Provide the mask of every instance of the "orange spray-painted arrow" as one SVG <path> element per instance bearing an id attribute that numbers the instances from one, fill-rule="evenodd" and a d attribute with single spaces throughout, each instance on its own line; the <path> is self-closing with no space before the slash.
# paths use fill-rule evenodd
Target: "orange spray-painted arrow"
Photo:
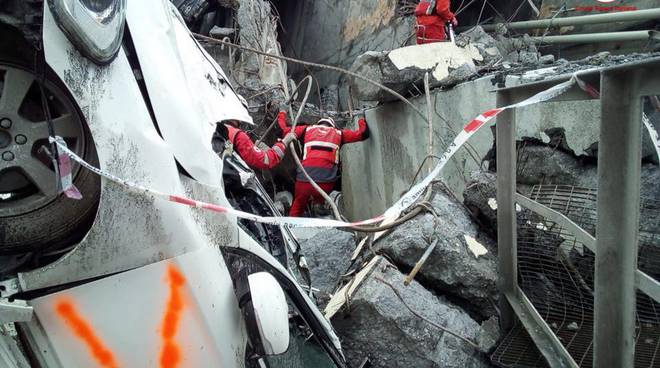
<path id="1" fill-rule="evenodd" d="M 58 315 L 64 320 L 66 324 L 71 330 L 87 347 L 94 360 L 98 363 L 100 367 L 107 368 L 117 368 L 118 366 L 111 350 L 106 347 L 101 339 L 95 333 L 90 323 L 85 320 L 78 312 L 71 300 L 63 299 L 56 303 L 55 309 Z"/>
<path id="2" fill-rule="evenodd" d="M 177 332 L 182 313 L 184 306 L 184 298 L 181 289 L 185 282 L 185 278 L 177 268 L 173 265 L 169 265 L 167 275 L 167 282 L 169 286 L 169 298 L 167 303 L 164 317 L 162 323 L 161 335 L 163 342 L 163 346 L 160 357 L 160 364 L 161 368 L 174 368 L 178 366 L 181 361 L 181 348 L 174 338 Z"/>

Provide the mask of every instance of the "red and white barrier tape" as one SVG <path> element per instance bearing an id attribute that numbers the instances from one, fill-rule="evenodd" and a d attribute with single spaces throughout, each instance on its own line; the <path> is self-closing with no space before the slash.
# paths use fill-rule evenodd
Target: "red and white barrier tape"
<path id="1" fill-rule="evenodd" d="M 60 151 L 58 157 L 58 169 L 60 186 L 64 194 L 69 198 L 78 200 L 82 199 L 82 195 L 77 188 L 73 183 L 72 176 L 72 168 L 70 159 L 69 155 L 68 155 Z M 55 141 L 58 147 L 63 147 L 67 148 L 66 142 L 60 137 L 56 137 Z"/>
<path id="2" fill-rule="evenodd" d="M 508 109 L 526 106 L 546 101 L 556 97 L 564 93 L 576 83 L 576 75 L 573 75 L 571 79 L 567 81 L 554 86 L 527 99 L 518 103 L 507 106 L 489 110 L 481 114 L 464 126 L 464 127 L 441 157 L 438 163 L 428 176 L 412 187 L 410 191 L 401 198 L 391 207 L 386 211 L 383 217 L 387 219 L 397 218 L 403 210 L 407 208 L 421 196 L 425 189 L 440 173 L 445 166 L 458 150 L 478 131 L 501 112 Z"/>
<path id="3" fill-rule="evenodd" d="M 382 221 L 381 217 L 374 218 L 369 220 L 351 223 L 326 219 L 287 217 L 277 217 L 261 216 L 245 212 L 228 207 L 196 200 L 176 195 L 163 193 L 157 190 L 147 188 L 127 180 L 118 177 L 112 174 L 93 166 L 85 161 L 69 149 L 66 145 L 59 142 L 57 136 L 54 140 L 51 136 L 50 141 L 56 143 L 61 152 L 87 169 L 134 192 L 151 195 L 158 198 L 192 207 L 219 213 L 223 213 L 246 219 L 252 221 L 277 225 L 288 225 L 294 227 L 344 227 L 374 224 Z"/>
<path id="4" fill-rule="evenodd" d="M 546 101 L 561 95 L 574 85 L 577 79 L 575 74 L 571 79 L 552 87 L 516 104 L 489 110 L 478 116 L 467 124 L 447 149 L 434 169 L 421 181 L 414 186 L 381 216 L 363 221 L 351 223 L 327 219 L 288 217 L 265 217 L 214 204 L 199 201 L 150 189 L 120 178 L 91 165 L 71 151 L 56 138 L 51 137 L 50 141 L 56 143 L 62 152 L 87 169 L 130 190 L 154 196 L 172 202 L 219 213 L 224 213 L 252 221 L 277 225 L 286 225 L 294 227 L 345 227 L 376 224 L 387 218 L 396 218 L 407 208 L 417 201 L 426 188 L 440 173 L 447 163 L 462 146 L 468 141 L 470 137 L 482 128 L 502 111 L 513 108 L 526 106 Z"/>

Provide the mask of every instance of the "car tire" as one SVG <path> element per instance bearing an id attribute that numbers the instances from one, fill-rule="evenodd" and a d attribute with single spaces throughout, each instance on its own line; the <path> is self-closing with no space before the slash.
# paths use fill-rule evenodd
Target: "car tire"
<path id="1" fill-rule="evenodd" d="M 45 199 L 47 203 L 39 203 L 38 207 L 23 211 L 21 207 L 11 208 L 13 195 L 5 193 L 6 198 L 0 198 L 0 255 L 28 253 L 50 253 L 67 248 L 79 242 L 85 235 L 93 223 L 98 207 L 101 189 L 100 177 L 88 170 L 74 165 L 73 183 L 79 190 L 82 195 L 82 200 L 71 199 L 60 193 Z M 68 99 L 61 104 L 70 108 L 71 115 L 80 127 L 78 139 L 86 143 L 78 154 L 93 165 L 98 166 L 98 160 L 93 140 L 82 114 L 73 98 L 54 72 L 47 70 L 46 75 L 46 88 L 49 98 Z M 8 68 L 18 68 L 28 73 L 34 71 L 35 52 L 33 47 L 22 37 L 9 27 L 0 27 L 0 39 L 9 40 L 0 44 L 0 65 L 4 65 Z M 0 158 L 0 180 L 2 180 L 3 169 L 10 170 L 10 163 L 4 162 Z M 34 144 L 32 151 L 42 143 L 28 141 L 28 144 Z M 11 140 L 7 149 L 13 147 L 14 140 Z M 7 129 L 6 137 L 14 138 Z M 53 171 L 53 182 L 56 176 Z M 20 119 L 15 125 L 21 124 Z M 31 59 L 25 55 L 32 55 Z"/>

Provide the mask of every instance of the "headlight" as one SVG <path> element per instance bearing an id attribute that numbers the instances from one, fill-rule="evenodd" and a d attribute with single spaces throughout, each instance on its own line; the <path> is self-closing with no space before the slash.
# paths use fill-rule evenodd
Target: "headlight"
<path id="1" fill-rule="evenodd" d="M 126 0 L 49 0 L 48 4 L 58 25 L 80 52 L 98 64 L 105 64 L 111 61 L 116 55 L 121 44 L 125 20 Z"/>

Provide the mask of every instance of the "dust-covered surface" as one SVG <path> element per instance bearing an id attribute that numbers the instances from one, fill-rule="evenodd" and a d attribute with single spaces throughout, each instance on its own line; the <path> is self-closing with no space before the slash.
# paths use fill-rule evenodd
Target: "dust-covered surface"
<path id="1" fill-rule="evenodd" d="M 433 325 L 439 325 L 468 340 L 476 342 L 482 333 L 481 326 L 462 309 L 446 299 L 434 295 L 414 280 L 408 287 L 403 285 L 404 276 L 389 262 L 382 260 L 350 299 L 350 307 L 332 319 L 342 341 L 350 365 L 358 365 L 367 357 L 375 367 L 469 367 L 473 368 L 490 366 L 485 357 L 478 349 Z M 395 288 L 395 293 L 389 285 Z"/>
<path id="2" fill-rule="evenodd" d="M 385 254 L 399 267 L 404 270 L 410 270 L 421 257 L 425 250 L 433 241 L 438 240 L 437 244 L 429 258 L 419 272 L 417 277 L 420 283 L 427 288 L 456 302 L 480 318 L 487 318 L 495 314 L 493 307 L 498 297 L 497 282 L 497 262 L 495 242 L 485 235 L 474 222 L 462 203 L 436 185 L 434 195 L 430 202 L 437 217 L 430 213 L 423 214 L 397 227 L 388 235 L 376 242 L 375 246 L 376 250 Z M 466 235 L 484 247 L 487 253 L 476 256 L 469 246 Z"/>

